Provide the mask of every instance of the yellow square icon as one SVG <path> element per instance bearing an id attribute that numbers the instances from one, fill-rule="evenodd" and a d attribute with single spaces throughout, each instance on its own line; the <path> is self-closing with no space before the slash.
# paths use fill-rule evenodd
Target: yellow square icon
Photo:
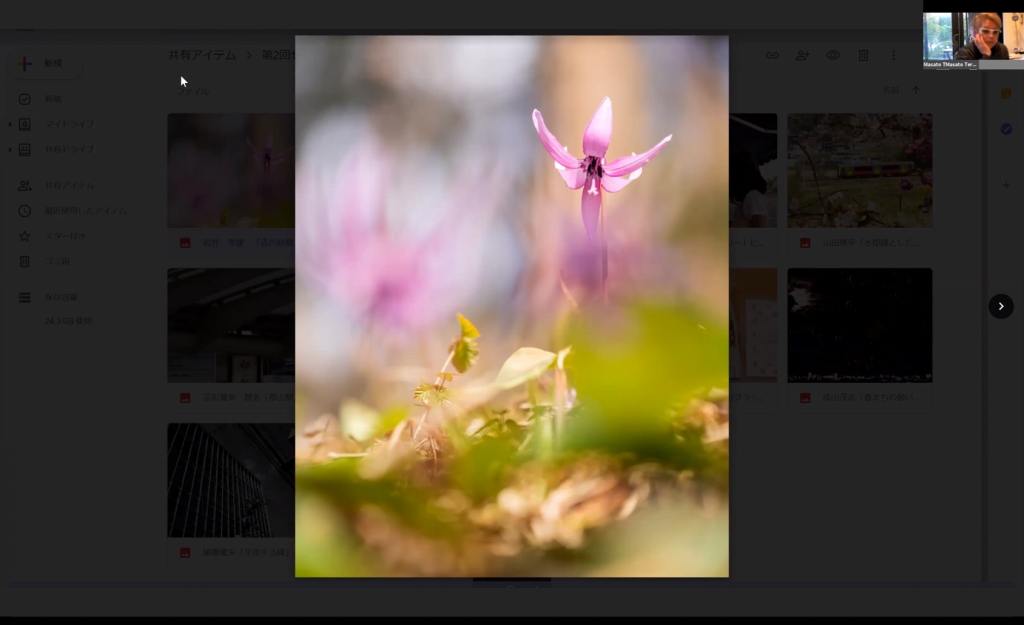
<path id="1" fill-rule="evenodd" d="M 1012 90 L 1009 88 L 1003 88 L 1001 91 L 1001 98 L 1004 99 L 1010 99 L 1012 94 Z"/>

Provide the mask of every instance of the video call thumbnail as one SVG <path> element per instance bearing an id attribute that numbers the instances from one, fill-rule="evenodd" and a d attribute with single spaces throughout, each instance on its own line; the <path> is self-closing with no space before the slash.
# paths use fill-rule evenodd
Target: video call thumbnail
<path id="1" fill-rule="evenodd" d="M 788 194 L 789 198 L 788 224 L 790 228 L 931 228 L 933 224 L 932 114 L 791 114 L 788 119 Z"/>
<path id="2" fill-rule="evenodd" d="M 167 431 L 167 538 L 290 538 L 295 536 L 294 506 L 295 484 L 294 425 L 290 423 L 278 424 L 217 424 L 171 423 Z"/>
<path id="3" fill-rule="evenodd" d="M 744 268 L 730 270 L 730 379 L 739 382 L 759 382 L 776 383 L 779 369 L 779 323 L 777 269 L 771 268 Z"/>
<path id="4" fill-rule="evenodd" d="M 295 272 L 291 269 L 168 269 L 168 383 L 295 383 Z"/>
<path id="5" fill-rule="evenodd" d="M 294 228 L 294 116 L 286 114 L 173 114 L 168 116 L 167 186 L 168 192 L 168 228 Z"/>
<path id="6" fill-rule="evenodd" d="M 1024 60 L 1024 13 L 1008 12 L 932 12 L 928 10 L 930 2 L 924 2 L 923 24 L 923 60 L 928 61 L 969 61 L 990 60 L 995 61 Z M 990 9 L 995 8 L 977 6 L 973 8 Z M 1024 69 L 1023 62 L 1020 69 Z"/>
<path id="7" fill-rule="evenodd" d="M 716 37 L 298 37 L 296 103 L 299 143 L 296 240 L 298 322 L 296 577 L 461 577 L 465 576 L 728 577 L 728 229 L 720 209 L 728 202 L 728 40 Z M 690 142 L 700 140 L 703 156 L 694 159 Z"/>
<path id="8" fill-rule="evenodd" d="M 778 151 L 777 114 L 730 114 L 729 136 L 730 154 L 730 228 L 777 228 L 778 210 Z"/>
<path id="9" fill-rule="evenodd" d="M 932 304 L 932 270 L 925 268 L 901 269 L 790 269 L 788 275 L 788 382 L 815 383 L 928 383 L 932 382 L 933 327 Z"/>

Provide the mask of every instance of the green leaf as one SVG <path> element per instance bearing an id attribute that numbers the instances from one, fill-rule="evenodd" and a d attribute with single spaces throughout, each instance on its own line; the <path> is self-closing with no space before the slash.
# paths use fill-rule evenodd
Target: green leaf
<path id="1" fill-rule="evenodd" d="M 475 339 L 461 338 L 455 340 L 451 348 L 454 353 L 452 361 L 453 365 L 459 373 L 464 373 L 475 364 L 479 352 Z"/>
<path id="2" fill-rule="evenodd" d="M 581 318 L 569 332 L 573 349 L 571 377 L 580 403 L 586 407 L 586 414 L 569 421 L 570 447 L 625 452 L 654 459 L 661 459 L 682 453 L 670 436 L 672 406 L 705 396 L 713 388 L 728 389 L 728 336 L 727 319 L 714 318 L 695 309 L 654 306 L 639 306 L 628 311 L 625 318 L 606 323 Z"/>
<path id="3" fill-rule="evenodd" d="M 474 339 L 480 337 L 480 334 L 477 328 L 465 317 L 461 313 L 457 314 L 461 329 L 461 339 Z"/>
<path id="4" fill-rule="evenodd" d="M 502 389 L 510 389 L 538 378 L 556 362 L 557 354 L 536 348 L 526 347 L 518 350 L 505 361 L 493 384 Z"/>
<path id="5" fill-rule="evenodd" d="M 493 497 L 504 487 L 506 474 L 511 467 L 511 462 L 518 451 L 518 444 L 509 437 L 483 437 L 483 438 L 469 449 L 467 453 L 454 460 L 453 477 L 460 490 L 475 501 L 479 501 Z"/>
<path id="6" fill-rule="evenodd" d="M 408 417 L 408 410 L 406 406 L 397 406 L 380 414 L 378 421 L 377 420 L 375 435 L 380 436 L 392 430 L 400 424 L 404 419 Z"/>

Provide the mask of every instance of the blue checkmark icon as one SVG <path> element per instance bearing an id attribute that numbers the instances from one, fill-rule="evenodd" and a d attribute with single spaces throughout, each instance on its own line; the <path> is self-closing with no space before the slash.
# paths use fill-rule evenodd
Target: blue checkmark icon
<path id="1" fill-rule="evenodd" d="M 1012 131 L 1012 126 L 1008 123 L 1004 123 L 1001 127 L 1001 133 L 1004 135 L 1010 135 Z"/>

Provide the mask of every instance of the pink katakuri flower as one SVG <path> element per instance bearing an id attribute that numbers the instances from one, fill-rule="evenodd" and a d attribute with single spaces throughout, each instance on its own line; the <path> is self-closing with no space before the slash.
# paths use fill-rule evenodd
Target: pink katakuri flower
<path id="1" fill-rule="evenodd" d="M 584 188 L 582 199 L 582 216 L 588 237 L 592 242 L 597 226 L 602 202 L 601 189 L 611 193 L 618 192 L 640 176 L 643 167 L 673 138 L 671 134 L 651 149 L 638 156 L 634 154 L 606 163 L 605 157 L 612 136 L 612 107 L 610 99 L 606 97 L 597 109 L 585 131 L 583 139 L 584 158 L 580 159 L 573 156 L 568 151 L 546 127 L 541 112 L 535 109 L 532 115 L 534 125 L 543 146 L 555 162 L 555 166 L 569 188 L 575 190 Z"/>
<path id="2" fill-rule="evenodd" d="M 251 141 L 247 138 L 247 145 L 255 160 L 262 165 L 262 169 L 266 174 L 273 166 L 278 164 L 284 160 L 293 148 L 289 148 L 288 150 L 275 152 L 273 145 L 273 137 L 271 134 L 267 139 L 262 150 L 255 148 Z"/>

